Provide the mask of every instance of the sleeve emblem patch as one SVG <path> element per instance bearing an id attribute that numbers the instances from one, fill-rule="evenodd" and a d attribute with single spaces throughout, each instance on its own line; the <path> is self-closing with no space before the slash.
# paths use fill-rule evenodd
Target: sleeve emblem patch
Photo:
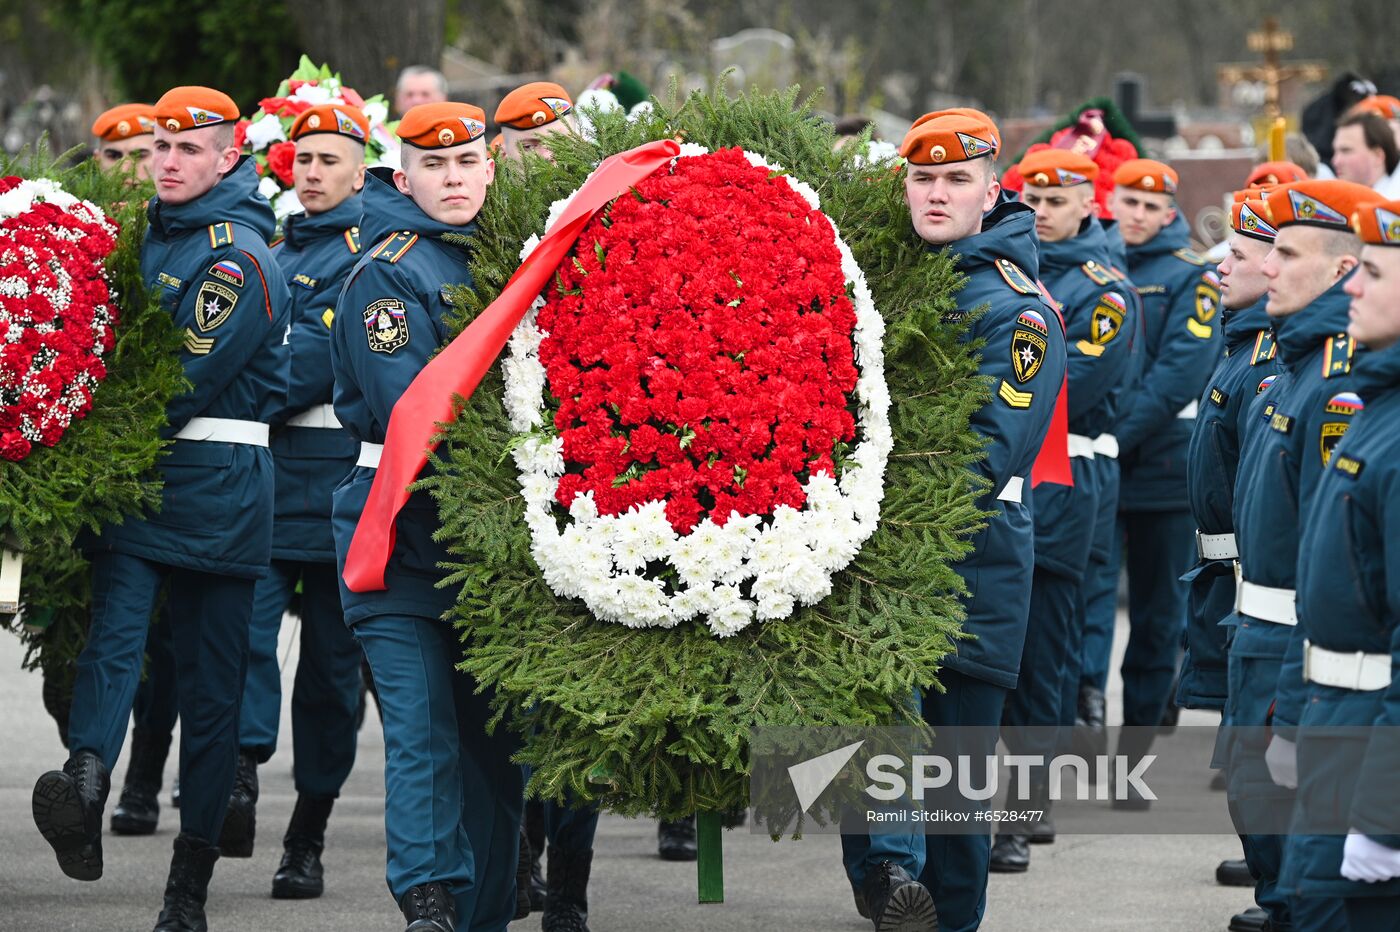
<path id="1" fill-rule="evenodd" d="M 194 312 L 196 324 L 201 331 L 206 332 L 216 329 L 226 321 L 232 312 L 239 298 L 238 294 L 225 285 L 212 281 L 204 281 L 197 294 Z"/>
<path id="2" fill-rule="evenodd" d="M 374 352 L 391 354 L 409 341 L 409 328 L 403 301 L 392 298 L 384 298 L 376 301 L 367 306 L 363 312 L 363 321 L 370 349 Z"/>

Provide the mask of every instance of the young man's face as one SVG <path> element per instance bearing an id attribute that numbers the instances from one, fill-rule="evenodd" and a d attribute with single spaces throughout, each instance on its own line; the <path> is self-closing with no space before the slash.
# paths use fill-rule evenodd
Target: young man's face
<path id="1" fill-rule="evenodd" d="M 309 215 L 323 213 L 336 207 L 362 188 L 364 181 L 364 146 L 341 135 L 328 133 L 306 135 L 296 141 L 296 153 L 293 165 L 294 186 L 298 199 Z"/>
<path id="2" fill-rule="evenodd" d="M 164 203 L 175 205 L 189 202 L 208 192 L 238 161 L 239 151 L 231 145 L 231 128 L 224 125 L 207 126 L 175 133 L 158 125 L 155 130 L 151 173 L 156 183 L 157 197 Z"/>
<path id="3" fill-rule="evenodd" d="M 458 226 L 470 223 L 481 209 L 487 188 L 494 177 L 495 164 L 488 156 L 484 140 L 479 140 L 448 148 L 424 150 L 406 146 L 403 151 L 404 168 L 394 173 L 394 180 L 399 191 L 411 197 L 428 216 L 442 223 Z"/>
<path id="4" fill-rule="evenodd" d="M 1078 234 L 1081 224 L 1093 211 L 1093 185 L 1082 184 L 1065 187 L 1042 187 L 1027 184 L 1022 194 L 1022 202 L 1034 209 L 1036 216 L 1035 224 L 1038 237 L 1042 242 L 1057 242 L 1069 239 Z"/>
<path id="5" fill-rule="evenodd" d="M 1233 232 L 1228 242 L 1228 253 L 1218 266 L 1221 282 L 1222 305 L 1227 309 L 1236 310 L 1248 307 L 1265 295 L 1268 287 L 1268 281 L 1263 272 L 1263 264 L 1271 249 L 1271 244 Z"/>
<path id="6" fill-rule="evenodd" d="M 1279 230 L 1273 248 L 1265 259 L 1262 270 L 1268 282 L 1266 311 L 1272 318 L 1284 318 L 1304 309 L 1356 266 L 1356 255 L 1339 248 L 1337 238 L 1353 239 L 1350 233 L 1299 225 L 1289 225 Z"/>
<path id="7" fill-rule="evenodd" d="M 1400 248 L 1366 245 L 1361 252 L 1359 269 L 1343 288 L 1352 299 L 1349 313 L 1350 321 L 1347 332 L 1358 342 L 1374 350 L 1383 349 L 1400 341 Z"/>
<path id="8" fill-rule="evenodd" d="M 527 153 L 536 155 L 547 160 L 553 161 L 552 152 L 548 145 L 549 137 L 555 134 L 569 131 L 569 126 L 560 118 L 537 128 L 519 129 L 511 127 L 502 127 L 503 153 L 508 158 L 521 158 Z"/>
<path id="9" fill-rule="evenodd" d="M 994 176 L 991 162 L 986 157 L 981 159 L 938 165 L 908 164 L 905 179 L 905 196 L 915 230 L 922 239 L 933 245 L 945 245 L 980 232 L 983 216 L 995 203 L 1000 187 Z"/>
<path id="10" fill-rule="evenodd" d="M 149 134 L 142 134 L 117 141 L 99 140 L 96 156 L 102 168 L 109 171 L 119 169 L 131 171 L 135 180 L 143 181 L 151 178 L 151 159 L 153 148 L 153 136 Z"/>
<path id="11" fill-rule="evenodd" d="M 1127 245 L 1136 246 L 1149 242 L 1177 217 L 1173 195 L 1160 192 L 1147 192 L 1132 188 L 1119 186 L 1114 189 L 1110 205 L 1123 240 Z"/>
<path id="12" fill-rule="evenodd" d="M 1385 175 L 1385 159 L 1383 149 L 1366 147 L 1364 129 L 1359 124 L 1340 127 L 1335 131 L 1333 143 L 1334 151 L 1332 161 L 1334 171 L 1338 178 L 1371 187 Z"/>

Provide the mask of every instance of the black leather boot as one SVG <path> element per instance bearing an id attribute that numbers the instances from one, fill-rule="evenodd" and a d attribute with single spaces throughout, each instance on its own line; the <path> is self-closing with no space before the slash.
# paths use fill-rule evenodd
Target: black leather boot
<path id="1" fill-rule="evenodd" d="M 82 750 L 68 759 L 61 771 L 50 771 L 39 777 L 32 794 L 32 812 L 37 828 L 53 848 L 61 870 L 72 879 L 95 881 L 103 875 L 101 839 L 102 812 L 110 790 L 109 775 L 102 761 L 91 751 Z"/>
<path id="2" fill-rule="evenodd" d="M 536 861 L 528 835 L 522 822 L 520 829 L 515 879 L 516 897 L 514 920 L 519 920 L 527 917 L 532 910 L 531 895 L 532 866 Z"/>
<path id="3" fill-rule="evenodd" d="M 320 858 L 324 847 L 324 833 L 334 801 L 334 797 L 299 794 L 288 828 L 283 838 L 284 852 L 278 869 L 272 881 L 272 899 L 307 899 L 320 897 L 324 891 L 323 869 Z"/>
<path id="4" fill-rule="evenodd" d="M 220 850 L 224 856 L 232 858 L 249 858 L 253 855 L 256 821 L 256 805 L 259 793 L 256 756 L 250 750 L 240 750 L 234 783 L 219 841 Z"/>
<path id="5" fill-rule="evenodd" d="M 1029 803 L 1028 808 L 1041 811 L 1041 815 L 1039 819 L 1031 823 L 1028 839 L 1030 844 L 1053 844 L 1056 837 L 1055 827 L 1051 817 L 1052 803 L 1050 799 L 1048 771 L 1044 768 L 1037 768 L 1032 771 Z"/>
<path id="6" fill-rule="evenodd" d="M 214 866 L 220 855 L 219 848 L 196 836 L 182 833 L 174 840 L 174 850 L 164 898 L 164 905 L 153 932 L 207 932 L 207 923 L 204 910 L 210 880 Z"/>
<path id="7" fill-rule="evenodd" d="M 401 909 L 408 923 L 405 932 L 456 932 L 456 908 L 455 901 L 445 884 L 434 882 L 412 887 L 405 895 L 401 904 Z"/>
<path id="8" fill-rule="evenodd" d="M 989 870 L 994 873 L 1022 873 L 1028 871 L 1030 858 L 1030 838 L 1029 834 L 997 833 L 991 850 Z"/>
<path id="9" fill-rule="evenodd" d="M 695 817 L 691 816 L 685 819 L 676 821 L 662 821 L 658 823 L 658 853 L 663 860 L 674 861 L 695 861 L 697 857 L 697 838 Z"/>
<path id="10" fill-rule="evenodd" d="M 1215 876 L 1217 884 L 1224 886 L 1241 887 L 1252 887 L 1256 886 L 1256 881 L 1244 859 L 1229 859 L 1221 861 L 1216 869 Z"/>
<path id="11" fill-rule="evenodd" d="M 125 778 L 119 800 L 110 818 L 111 832 L 121 835 L 152 835 L 157 827 L 159 812 L 158 794 L 161 788 L 163 772 L 171 741 L 170 734 L 157 735 L 143 728 L 134 728 L 132 734 L 131 753 Z"/>
<path id="12" fill-rule="evenodd" d="M 542 932 L 589 932 L 586 920 L 588 909 L 587 892 L 593 851 L 563 852 L 551 845 L 548 850 L 547 893 L 542 920 Z"/>
<path id="13" fill-rule="evenodd" d="M 936 911 L 930 892 L 902 868 L 886 860 L 867 874 L 863 887 L 863 892 L 866 905 L 877 932 L 937 932 L 938 924 Z"/>

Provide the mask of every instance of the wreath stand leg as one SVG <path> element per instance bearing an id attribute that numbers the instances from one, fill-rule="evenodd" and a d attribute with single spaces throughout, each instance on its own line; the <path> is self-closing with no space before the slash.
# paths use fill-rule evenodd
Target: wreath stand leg
<path id="1" fill-rule="evenodd" d="M 724 888 L 722 842 L 722 830 L 720 814 L 715 811 L 703 810 L 697 813 L 697 865 L 698 899 L 700 904 L 724 903 Z"/>
<path id="2" fill-rule="evenodd" d="M 0 544 L 0 613 L 11 614 L 17 612 L 19 608 L 22 565 L 22 553 L 17 549 L 12 549 L 9 540 Z"/>

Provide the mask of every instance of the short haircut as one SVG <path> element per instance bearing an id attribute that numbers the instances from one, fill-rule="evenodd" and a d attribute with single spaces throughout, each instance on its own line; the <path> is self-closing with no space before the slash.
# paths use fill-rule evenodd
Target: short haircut
<path id="1" fill-rule="evenodd" d="M 873 121 L 868 117 L 861 115 L 848 115 L 837 119 L 834 124 L 835 136 L 844 137 L 857 136 L 867 128 L 873 126 Z"/>
<path id="2" fill-rule="evenodd" d="M 1326 255 L 1332 257 L 1350 256 L 1359 257 L 1364 244 L 1358 235 L 1354 231 L 1329 228 L 1311 227 L 1323 235 L 1314 238 L 1320 250 Z"/>
<path id="3" fill-rule="evenodd" d="M 441 93 L 445 96 L 448 94 L 448 83 L 444 74 L 440 71 L 429 66 L 421 65 L 411 65 L 404 68 L 399 75 L 396 82 L 396 92 L 402 89 L 405 79 L 422 75 L 431 75 L 435 80 Z"/>
<path id="4" fill-rule="evenodd" d="M 1365 146 L 1369 149 L 1381 149 L 1384 155 L 1385 170 L 1387 174 L 1393 173 L 1400 162 L 1400 150 L 1397 150 L 1395 135 L 1387 120 L 1377 114 L 1366 112 L 1352 112 L 1339 119 L 1336 125 L 1338 129 L 1351 126 L 1361 126 Z"/>
<path id="5" fill-rule="evenodd" d="M 233 146 L 236 135 L 236 124 L 231 121 L 225 121 L 215 126 L 215 132 L 211 134 L 215 147 L 222 150 Z"/>
<path id="6" fill-rule="evenodd" d="M 1304 134 L 1297 132 L 1286 133 L 1285 142 L 1285 153 L 1287 159 L 1300 167 L 1311 178 L 1316 177 L 1319 163 L 1319 156 L 1316 149 Z"/>

